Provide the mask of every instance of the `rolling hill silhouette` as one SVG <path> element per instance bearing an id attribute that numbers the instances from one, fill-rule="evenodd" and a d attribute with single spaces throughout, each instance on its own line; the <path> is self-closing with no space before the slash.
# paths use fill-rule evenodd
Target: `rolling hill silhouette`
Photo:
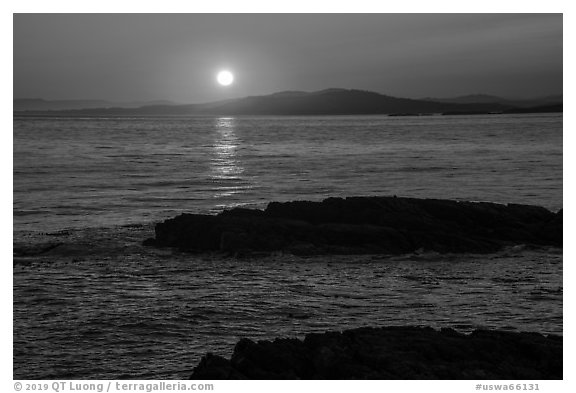
<path id="1" fill-rule="evenodd" d="M 448 103 L 467 104 L 490 103 L 498 103 L 506 106 L 522 108 L 540 107 L 562 104 L 563 102 L 563 95 L 553 95 L 527 99 L 511 99 L 485 94 L 473 94 L 469 95 L 450 98 L 423 98 L 423 100 L 430 101 Z"/>
<path id="2" fill-rule="evenodd" d="M 268 95 L 254 96 L 202 104 L 176 105 L 171 104 L 147 105 L 134 108 L 119 107 L 89 108 L 52 111 L 37 111 L 15 112 L 21 114 L 74 115 L 97 115 L 116 116 L 151 115 L 357 115 L 380 114 L 399 114 L 408 115 L 438 113 L 463 114 L 503 112 L 517 108 L 500 102 L 485 102 L 463 103 L 443 102 L 392 97 L 374 92 L 361 90 L 333 88 L 314 92 L 290 91 L 280 92 Z"/>

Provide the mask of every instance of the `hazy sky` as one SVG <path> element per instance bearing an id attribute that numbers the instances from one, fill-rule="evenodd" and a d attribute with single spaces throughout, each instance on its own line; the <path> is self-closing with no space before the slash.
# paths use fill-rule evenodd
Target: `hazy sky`
<path id="1" fill-rule="evenodd" d="M 104 99 L 122 101 L 167 99 L 183 103 L 192 103 L 288 90 L 316 90 L 333 87 L 367 89 L 390 95 L 415 98 L 429 96 L 444 97 L 477 93 L 494 94 L 509 97 L 539 96 L 562 93 L 562 14 L 258 14 L 15 14 L 14 19 L 14 98 L 74 99 Z M 215 72 L 225 68 L 233 72 L 236 79 L 232 86 L 222 87 L 215 82 Z"/>

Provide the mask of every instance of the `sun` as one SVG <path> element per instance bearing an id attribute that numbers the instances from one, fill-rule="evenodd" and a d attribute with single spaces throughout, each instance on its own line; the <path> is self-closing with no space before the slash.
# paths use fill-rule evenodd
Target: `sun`
<path id="1" fill-rule="evenodd" d="M 228 86 L 232 84 L 234 80 L 234 76 L 231 72 L 226 70 L 222 70 L 217 74 L 217 78 L 216 78 L 218 83 L 223 86 Z"/>

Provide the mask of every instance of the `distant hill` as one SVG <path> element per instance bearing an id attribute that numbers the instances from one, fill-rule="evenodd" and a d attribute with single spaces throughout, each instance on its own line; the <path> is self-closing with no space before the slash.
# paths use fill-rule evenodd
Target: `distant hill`
<path id="1" fill-rule="evenodd" d="M 541 113 L 559 113 L 563 112 L 563 104 L 555 104 L 553 105 L 547 105 L 534 107 L 524 108 L 516 108 L 505 111 L 504 113 Z"/>
<path id="2" fill-rule="evenodd" d="M 358 90 L 338 89 L 334 88 L 313 92 L 289 91 L 260 96 L 252 96 L 203 104 L 181 105 L 148 105 L 135 108 L 108 107 L 62 110 L 45 114 L 66 115 L 116 115 L 120 116 L 137 115 L 350 115 L 373 114 L 416 114 L 454 112 L 501 112 L 513 107 L 496 103 L 480 103 L 462 104 L 398 98 L 368 91 Z M 27 114 L 41 114 L 47 110 L 32 110 L 36 113 Z"/>
<path id="3" fill-rule="evenodd" d="M 25 98 L 23 99 L 13 99 L 13 111 L 43 111 L 66 110 L 74 110 L 85 109 L 118 107 L 123 108 L 136 108 L 147 105 L 174 105 L 174 102 L 162 100 L 147 102 L 138 101 L 132 102 L 112 102 L 104 100 L 46 100 L 38 98 L 29 99 Z"/>
<path id="4" fill-rule="evenodd" d="M 204 112 L 219 114 L 230 114 L 235 115 L 246 114 L 269 115 L 326 115 L 383 114 L 406 113 L 414 114 L 423 113 L 438 113 L 450 110 L 456 111 L 464 110 L 500 111 L 508 108 L 498 104 L 489 104 L 459 105 L 393 97 L 369 91 L 340 89 L 328 89 L 309 93 L 301 92 L 285 92 L 262 96 L 252 96 L 200 108 Z"/>
<path id="5" fill-rule="evenodd" d="M 474 94 L 472 95 L 468 95 L 450 98 L 426 98 L 422 99 L 435 102 L 462 104 L 497 103 L 507 106 L 525 108 L 542 106 L 559 104 L 563 103 L 563 95 L 554 95 L 528 99 L 511 99 L 485 94 Z"/>

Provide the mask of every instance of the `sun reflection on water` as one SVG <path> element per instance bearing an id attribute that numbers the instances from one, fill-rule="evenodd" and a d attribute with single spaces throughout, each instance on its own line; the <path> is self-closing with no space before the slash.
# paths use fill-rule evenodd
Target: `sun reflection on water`
<path id="1" fill-rule="evenodd" d="M 215 120 L 215 139 L 213 145 L 213 150 L 214 154 L 211 162 L 212 170 L 212 174 L 211 178 L 216 182 L 218 190 L 214 197 L 227 197 L 238 193 L 247 187 L 243 183 L 242 173 L 245 171 L 238 158 L 238 151 L 241 141 L 236 135 L 236 119 L 232 118 L 219 118 Z"/>

